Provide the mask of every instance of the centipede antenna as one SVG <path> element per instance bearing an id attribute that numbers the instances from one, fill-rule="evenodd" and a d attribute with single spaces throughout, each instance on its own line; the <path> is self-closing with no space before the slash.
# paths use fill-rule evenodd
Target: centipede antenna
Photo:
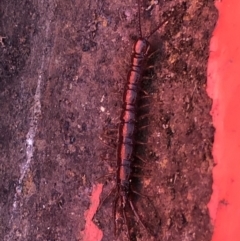
<path id="1" fill-rule="evenodd" d="M 141 9 L 140 6 L 140 2 L 139 1 L 141 0 L 138 0 L 138 26 L 139 36 L 142 38 L 141 21 L 140 12 Z"/>
<path id="2" fill-rule="evenodd" d="M 157 27 L 150 32 L 151 33 L 144 38 L 148 39 L 161 27 L 166 23 L 167 23 L 171 16 L 168 16 L 164 21 L 160 23 Z"/>

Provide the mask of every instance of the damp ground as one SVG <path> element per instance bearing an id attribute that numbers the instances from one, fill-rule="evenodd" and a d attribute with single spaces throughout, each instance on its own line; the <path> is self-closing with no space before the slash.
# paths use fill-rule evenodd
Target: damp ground
<path id="1" fill-rule="evenodd" d="M 84 213 L 89 207 L 93 185 L 101 181 L 105 183 L 105 193 L 110 190 L 114 180 L 110 178 L 103 180 L 97 179 L 114 170 L 115 164 L 115 153 L 100 139 L 113 127 L 117 126 L 121 109 L 122 94 L 134 41 L 138 37 L 137 24 L 137 9 L 136 1 L 68 1 L 54 0 L 49 2 L 24 0 L 17 4 L 14 0 L 2 0 L 1 5 L 0 42 L 0 107 L 0 148 L 1 152 L 0 175 L 0 200 L 1 214 L 0 236 L 3 241 L 23 240 L 50 241 L 82 240 L 85 227 Z M 207 66 L 210 39 L 217 19 L 217 12 L 214 6 L 214 1 L 200 0 L 189 1 L 173 0 L 160 2 L 147 11 L 148 1 L 141 3 L 142 29 L 143 35 L 147 35 L 158 23 L 171 16 L 166 24 L 150 38 L 154 54 L 152 63 L 154 67 L 148 74 L 149 80 L 144 80 L 142 89 L 150 95 L 147 120 L 148 129 L 136 138 L 142 138 L 147 144 L 137 150 L 147 162 L 140 172 L 140 177 L 134 178 L 132 185 L 152 201 L 147 201 L 142 197 L 134 197 L 133 200 L 144 223 L 158 234 L 155 240 L 170 241 L 211 241 L 212 228 L 207 207 L 212 191 L 212 174 L 213 160 L 211 155 L 214 131 L 210 114 L 211 102 L 206 92 Z M 113 233 L 113 226 L 111 201 L 107 201 L 101 208 L 95 219 L 103 232 L 103 240 L 126 240 L 124 233 L 127 227 L 120 227 L 120 235 L 117 239 Z M 127 213 L 133 240 L 148 240 L 152 239 L 134 219 L 130 209 Z"/>

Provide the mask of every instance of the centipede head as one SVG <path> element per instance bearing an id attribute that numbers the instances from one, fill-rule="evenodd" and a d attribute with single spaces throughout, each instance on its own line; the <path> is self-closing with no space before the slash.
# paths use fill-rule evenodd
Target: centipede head
<path id="1" fill-rule="evenodd" d="M 145 38 L 139 37 L 134 46 L 134 52 L 137 54 L 145 56 L 148 54 L 150 48 L 150 44 Z"/>

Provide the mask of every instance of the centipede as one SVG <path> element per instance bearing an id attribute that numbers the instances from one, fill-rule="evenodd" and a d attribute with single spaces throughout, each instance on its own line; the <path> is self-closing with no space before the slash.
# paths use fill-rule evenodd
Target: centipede
<path id="1" fill-rule="evenodd" d="M 140 0 L 137 1 L 138 9 L 138 36 L 133 46 L 131 58 L 130 68 L 127 75 L 127 79 L 123 93 L 122 100 L 122 107 L 118 127 L 118 133 L 116 149 L 117 168 L 115 174 L 115 178 L 116 182 L 115 187 L 110 191 L 114 194 L 112 211 L 114 222 L 114 234 L 117 235 L 117 208 L 121 209 L 124 223 L 126 227 L 128 240 L 131 241 L 131 235 L 126 213 L 127 209 L 128 206 L 137 220 L 146 231 L 152 236 L 154 235 L 143 222 L 140 217 L 134 204 L 132 196 L 135 192 L 132 187 L 132 182 L 133 170 L 135 155 L 136 137 L 138 117 L 137 113 L 138 113 L 139 106 L 138 106 L 141 89 L 141 85 L 147 65 L 147 62 L 149 57 L 151 45 L 148 39 L 155 33 L 169 20 L 170 16 L 156 26 L 147 36 L 143 36 L 141 26 L 141 11 Z M 138 193 L 136 194 L 140 195 L 142 194 Z M 120 207 L 118 205 L 120 202 Z"/>

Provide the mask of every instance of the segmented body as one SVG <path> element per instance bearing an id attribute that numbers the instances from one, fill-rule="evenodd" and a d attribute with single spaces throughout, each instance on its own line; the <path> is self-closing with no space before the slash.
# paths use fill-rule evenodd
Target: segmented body
<path id="1" fill-rule="evenodd" d="M 125 89 L 123 96 L 123 107 L 120 119 L 118 138 L 117 163 L 117 195 L 115 199 L 114 210 L 114 218 L 116 223 L 116 206 L 120 197 L 121 202 L 121 206 L 123 210 L 124 218 L 126 222 L 125 210 L 126 204 L 129 203 L 131 208 L 135 215 L 139 219 L 131 200 L 130 194 L 131 192 L 130 188 L 132 169 L 132 164 L 134 152 L 134 136 L 136 129 L 136 117 L 138 104 L 138 100 L 141 82 L 146 63 L 146 61 L 150 46 L 149 42 L 140 36 L 134 45 L 131 64 L 131 68 L 128 74 L 127 81 Z"/>
<path id="2" fill-rule="evenodd" d="M 125 207 L 128 198 L 130 181 L 131 173 L 131 167 L 133 158 L 134 146 L 134 136 L 136 128 L 136 124 L 137 104 L 140 88 L 140 84 L 142 79 L 144 68 L 146 64 L 146 57 L 150 46 L 147 40 L 140 37 L 136 42 L 134 46 L 134 51 L 132 55 L 132 59 L 131 68 L 128 74 L 127 82 L 123 96 L 123 109 L 120 117 L 119 136 L 118 140 L 117 161 L 118 170 L 117 171 L 117 184 L 118 192 L 120 193 L 122 206 Z"/>

